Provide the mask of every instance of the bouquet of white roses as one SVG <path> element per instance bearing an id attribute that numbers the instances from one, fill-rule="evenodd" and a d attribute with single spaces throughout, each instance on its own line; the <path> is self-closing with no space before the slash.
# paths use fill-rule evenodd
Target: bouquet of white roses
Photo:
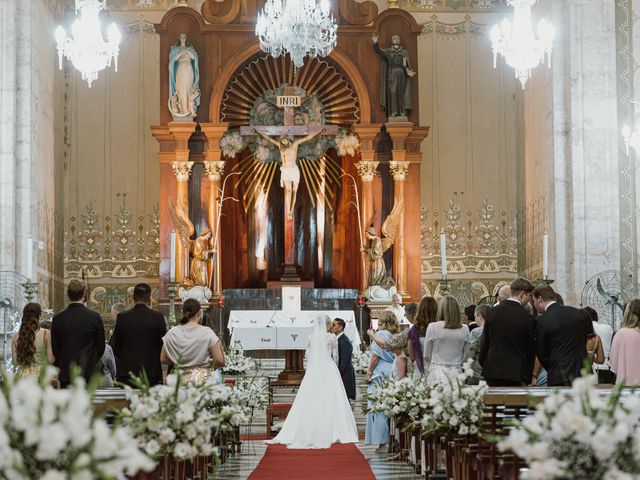
<path id="1" fill-rule="evenodd" d="M 0 396 L 0 478 L 13 480 L 26 479 L 54 480 L 75 479 L 124 479 L 125 475 L 132 476 L 139 471 L 151 471 L 156 463 L 139 450 L 137 443 L 126 428 L 118 427 L 110 428 L 103 419 L 94 419 L 91 396 L 81 378 L 76 379 L 68 389 L 58 390 L 50 386 L 51 379 L 56 372 L 56 368 L 50 367 L 38 379 L 31 377 L 13 377 L 5 372 Z"/>
<path id="2" fill-rule="evenodd" d="M 356 373 L 365 374 L 368 369 L 370 361 L 370 354 L 369 350 L 359 351 L 361 350 L 357 349 L 353 350 L 352 357 L 352 362 L 354 369 Z"/>
<path id="3" fill-rule="evenodd" d="M 480 432 L 484 406 L 484 397 L 489 387 L 482 380 L 479 385 L 466 385 L 466 379 L 472 375 L 470 364 L 466 363 L 460 373 L 437 385 L 430 390 L 427 413 L 423 417 L 421 421 L 422 429 L 428 433 L 452 433 L 460 435 L 476 434 Z"/>
<path id="4" fill-rule="evenodd" d="M 231 402 L 231 388 L 224 385 L 215 385 L 208 383 L 198 386 L 187 386 L 182 384 L 180 375 L 168 375 L 166 385 L 157 385 L 150 388 L 140 382 L 139 390 L 126 389 L 130 403 L 129 407 L 122 410 L 120 418 L 123 424 L 133 432 L 140 446 L 151 456 L 169 455 L 178 460 L 190 459 L 196 456 L 207 456 L 213 453 L 216 433 L 232 422 L 238 423 L 244 419 L 240 409 Z"/>
<path id="5" fill-rule="evenodd" d="M 429 404 L 429 390 L 425 381 L 421 380 L 415 382 L 413 379 L 406 377 L 400 380 L 390 377 L 370 394 L 367 398 L 373 403 L 369 409 L 370 412 L 381 412 L 388 416 L 398 417 L 402 417 L 412 421 L 418 421 L 425 413 Z"/>
<path id="6" fill-rule="evenodd" d="M 243 375 L 255 368 L 255 361 L 249 357 L 246 357 L 242 349 L 238 350 L 229 347 L 225 353 L 225 365 L 223 368 L 223 373 L 230 375 Z"/>
<path id="7" fill-rule="evenodd" d="M 232 390 L 232 397 L 235 403 L 243 409 L 246 416 L 251 416 L 255 409 L 264 408 L 269 402 L 269 395 L 267 379 L 263 377 L 248 378 L 244 377 L 236 380 Z"/>
<path id="8" fill-rule="evenodd" d="M 560 392 L 551 395 L 537 406 L 535 413 L 516 423 L 506 439 L 499 443 L 499 449 L 511 451 L 529 463 L 528 479 L 563 480 L 630 480 L 640 478 L 640 399 L 634 390 L 624 396 L 620 387 L 607 395 L 599 393 L 595 386 L 596 382 L 595 375 L 575 379 L 570 393 Z"/>

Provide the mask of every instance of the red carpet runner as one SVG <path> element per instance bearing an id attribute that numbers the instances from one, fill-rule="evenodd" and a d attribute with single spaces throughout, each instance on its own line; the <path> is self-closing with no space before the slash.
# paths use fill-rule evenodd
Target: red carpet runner
<path id="1" fill-rule="evenodd" d="M 375 476 L 365 458 L 354 444 L 337 444 L 328 449 L 312 449 L 306 450 L 288 449 L 283 445 L 268 445 L 265 455 L 250 476 L 248 480 L 282 480 L 289 479 L 322 480 L 344 479 L 355 480 L 375 480 Z"/>

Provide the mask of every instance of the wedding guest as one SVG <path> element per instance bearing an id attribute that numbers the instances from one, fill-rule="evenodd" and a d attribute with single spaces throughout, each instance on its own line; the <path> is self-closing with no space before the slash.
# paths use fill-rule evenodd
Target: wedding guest
<path id="1" fill-rule="evenodd" d="M 616 333 L 613 338 L 610 361 L 611 365 L 611 370 L 616 376 L 616 382 L 621 383 L 627 386 L 636 386 L 640 385 L 640 299 L 633 299 L 626 305 L 621 328 Z"/>
<path id="2" fill-rule="evenodd" d="M 114 381 L 117 372 L 115 359 L 113 351 L 110 345 L 106 343 L 104 352 L 102 357 L 103 371 L 103 375 L 104 377 L 100 388 L 109 388 L 114 387 Z"/>
<path id="3" fill-rule="evenodd" d="M 405 317 L 410 324 L 414 325 L 415 318 L 417 311 L 418 305 L 414 303 L 410 303 L 405 306 Z"/>
<path id="4" fill-rule="evenodd" d="M 472 367 L 473 371 L 473 377 L 469 379 L 468 383 L 477 385 L 482 378 L 482 368 L 478 360 L 480 341 L 484 327 L 487 313 L 490 309 L 490 305 L 480 305 L 475 307 L 474 317 L 477 327 L 469 332 L 465 341 L 463 352 L 463 362 L 469 359 L 473 359 Z"/>
<path id="5" fill-rule="evenodd" d="M 492 306 L 497 306 L 505 300 L 511 297 L 511 292 L 510 285 L 503 285 L 498 291 L 496 295 L 496 301 L 494 305 Z"/>
<path id="6" fill-rule="evenodd" d="M 67 295 L 70 303 L 67 308 L 53 317 L 51 333 L 52 349 L 55 360 L 55 364 L 59 369 L 59 380 L 61 388 L 66 388 L 71 381 L 70 370 L 71 365 L 78 365 L 87 384 L 93 375 L 102 371 L 101 359 L 105 349 L 104 325 L 99 314 L 85 306 L 86 284 L 80 279 L 71 279 L 67 287 Z"/>
<path id="7" fill-rule="evenodd" d="M 596 363 L 594 366 L 598 376 L 598 384 L 615 384 L 615 377 L 610 368 L 610 354 L 613 335 L 613 330 L 611 326 L 605 323 L 601 323 L 599 320 L 597 311 L 588 306 L 584 309 L 590 313 L 594 330 L 596 334 L 600 337 L 603 346 L 605 361 L 600 364 Z"/>
<path id="8" fill-rule="evenodd" d="M 119 314 L 127 309 L 125 304 L 121 302 L 117 302 L 112 305 L 110 310 L 112 321 L 114 325 L 114 327 L 117 320 L 118 313 Z M 113 328 L 109 333 L 108 337 L 110 343 L 113 335 Z"/>
<path id="9" fill-rule="evenodd" d="M 376 342 L 372 342 L 371 347 L 371 360 L 365 378 L 365 382 L 369 384 L 367 393 L 371 393 L 392 374 L 392 367 L 395 355 L 381 348 Z M 365 438 L 365 444 L 382 446 L 389 443 L 389 420 L 387 416 L 382 413 L 367 413 L 366 417 Z M 379 325 L 378 335 L 384 340 L 388 340 L 392 335 L 398 331 L 398 325 L 396 316 L 393 312 L 387 311 L 383 311 L 378 319 Z M 373 406 L 369 403 L 369 407 Z"/>
<path id="10" fill-rule="evenodd" d="M 533 291 L 534 307 L 542 316 L 536 321 L 537 355 L 542 365 L 547 372 L 547 386 L 570 386 L 573 379 L 580 376 L 584 361 L 587 356 L 586 346 L 587 342 L 583 318 L 580 312 L 575 308 L 562 305 L 556 301 L 558 297 L 555 291 L 548 285 L 540 285 Z"/>
<path id="11" fill-rule="evenodd" d="M 19 330 L 13 337 L 11 341 L 12 355 L 13 364 L 16 368 L 18 373 L 23 376 L 32 376 L 39 377 L 41 369 L 49 363 L 53 363 L 54 360 L 51 343 L 51 338 L 49 330 L 40 327 L 40 319 L 42 311 L 41 306 L 37 303 L 32 302 L 25 305 Z"/>
<path id="12" fill-rule="evenodd" d="M 586 341 L 586 347 L 587 355 L 592 366 L 596 364 L 603 364 L 605 359 L 603 346 L 601 338 L 596 333 L 594 329 L 591 314 L 585 309 L 580 309 L 579 311 L 583 319 Z"/>
<path id="13" fill-rule="evenodd" d="M 201 325 L 203 316 L 200 302 L 194 299 L 186 299 L 183 304 L 182 310 L 183 314 L 180 324 L 170 329 L 163 338 L 164 343 L 161 350 L 160 359 L 162 364 L 178 366 L 182 369 L 185 384 L 199 385 L 205 382 L 213 369 L 224 366 L 224 355 L 221 343 L 211 328 Z"/>
<path id="14" fill-rule="evenodd" d="M 373 329 L 369 329 L 367 332 L 372 341 L 376 342 L 378 345 L 386 350 L 394 353 L 398 350 L 404 350 L 409 344 L 409 337 L 410 331 L 413 326 L 415 313 L 417 309 L 416 305 L 412 303 L 405 307 L 405 317 L 412 325 L 409 329 L 405 329 L 395 334 L 390 339 L 386 340 L 377 335 Z"/>
<path id="15" fill-rule="evenodd" d="M 534 317 L 525 310 L 524 306 L 530 302 L 534 287 L 527 279 L 519 278 L 511 282 L 510 289 L 511 296 L 488 311 L 480 342 L 479 362 L 482 366 L 482 375 L 490 386 L 527 386 L 531 379 L 535 354 L 535 324 Z"/>
<path id="16" fill-rule="evenodd" d="M 134 305 L 132 309 L 120 312 L 117 317 L 113 334 L 110 343 L 117 361 L 117 381 L 122 384 L 131 385 L 132 375 L 138 377 L 144 372 L 148 379 L 151 386 L 162 383 L 162 370 L 160 362 L 160 354 L 162 346 L 162 339 L 166 332 L 166 323 L 163 314 L 150 308 L 151 300 L 151 287 L 145 283 L 136 284 L 133 290 L 133 299 Z"/>
<path id="17" fill-rule="evenodd" d="M 394 352 L 395 358 L 392 365 L 392 374 L 395 379 L 399 380 L 405 378 L 407 373 L 407 358 L 404 354 L 404 349 L 398 349 Z"/>
<path id="18" fill-rule="evenodd" d="M 475 320 L 475 312 L 476 306 L 477 305 L 473 304 L 464 308 L 464 314 L 466 318 L 466 323 L 470 331 L 471 331 L 476 328 L 477 328 L 478 325 Z"/>
<path id="19" fill-rule="evenodd" d="M 459 306 L 454 297 L 447 295 L 440 300 L 436 317 L 437 321 L 429 324 L 427 328 L 424 343 L 424 363 L 428 371 L 427 383 L 432 386 L 445 382 L 460 371 L 463 360 L 463 351 L 465 340 L 469 332 L 467 325 L 463 324 Z"/>
<path id="20" fill-rule="evenodd" d="M 414 376 L 414 380 L 416 380 L 424 375 L 425 371 L 423 349 L 424 340 L 426 333 L 427 327 L 430 323 L 435 322 L 438 308 L 438 303 L 434 298 L 425 296 L 420 301 L 414 321 L 414 326 L 410 329 L 408 334 L 409 338 L 409 358 L 411 362 L 415 362 Z"/>

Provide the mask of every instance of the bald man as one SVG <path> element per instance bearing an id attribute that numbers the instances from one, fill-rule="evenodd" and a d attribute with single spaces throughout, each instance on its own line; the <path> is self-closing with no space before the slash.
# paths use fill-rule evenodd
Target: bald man
<path id="1" fill-rule="evenodd" d="M 494 306 L 500 305 L 499 304 L 506 299 L 511 297 L 511 290 L 509 285 L 503 285 L 499 290 L 496 296 L 496 304 L 495 302 Z"/>

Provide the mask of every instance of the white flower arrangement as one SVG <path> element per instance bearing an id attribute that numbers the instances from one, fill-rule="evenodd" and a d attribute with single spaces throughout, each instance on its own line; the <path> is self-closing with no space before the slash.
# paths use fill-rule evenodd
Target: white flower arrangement
<path id="1" fill-rule="evenodd" d="M 370 394 L 368 398 L 372 403 L 368 411 L 375 412 L 381 412 L 388 416 L 399 417 L 410 420 L 412 422 L 420 420 L 429 406 L 429 389 L 425 381 L 421 379 L 417 382 L 410 378 L 406 377 L 400 380 L 390 377 Z"/>
<path id="2" fill-rule="evenodd" d="M 222 384 L 214 384 L 210 381 L 199 386 L 187 386 L 182 384 L 180 375 L 168 375 L 166 385 L 157 385 L 150 388 L 140 382 L 138 390 L 126 389 L 130 405 L 121 412 L 120 419 L 133 433 L 139 445 L 149 455 L 156 457 L 167 455 L 177 460 L 184 460 L 199 456 L 208 456 L 213 454 L 215 438 L 218 432 L 239 424 L 245 420 L 242 409 L 234 403 L 231 388 Z"/>
<path id="3" fill-rule="evenodd" d="M 361 374 L 365 374 L 368 369 L 370 361 L 370 352 L 367 350 L 362 351 L 358 349 L 355 349 L 352 354 L 352 362 L 355 372 Z"/>
<path id="4" fill-rule="evenodd" d="M 243 377 L 237 379 L 233 387 L 233 392 L 232 397 L 237 405 L 244 409 L 245 416 L 251 416 L 254 410 L 266 407 L 269 402 L 269 398 L 268 383 L 266 377 L 259 377 L 249 378 Z"/>
<path id="5" fill-rule="evenodd" d="M 240 134 L 239 130 L 234 130 L 226 133 L 220 140 L 220 147 L 223 155 L 229 158 L 233 158 L 239 153 L 246 147 L 246 143 L 244 139 Z"/>
<path id="6" fill-rule="evenodd" d="M 255 361 L 249 357 L 246 357 L 242 349 L 238 350 L 234 350 L 233 348 L 228 348 L 225 353 L 225 365 L 222 370 L 224 374 L 233 375 L 244 375 L 251 370 L 255 368 Z"/>
<path id="7" fill-rule="evenodd" d="M 353 156 L 359 151 L 360 147 L 360 142 L 358 137 L 345 129 L 340 129 L 338 133 L 335 138 L 335 143 L 337 152 L 341 156 L 348 155 Z"/>
<path id="8" fill-rule="evenodd" d="M 481 381 L 479 385 L 466 385 L 466 379 L 472 375 L 472 370 L 469 362 L 464 364 L 460 372 L 447 382 L 440 383 L 431 389 L 429 394 L 428 407 L 426 414 L 422 417 L 421 426 L 425 433 L 453 433 L 459 435 L 474 435 L 480 433 L 484 407 L 484 398 L 488 389 L 487 382 Z"/>
<path id="9" fill-rule="evenodd" d="M 624 396 L 620 387 L 607 395 L 599 393 L 595 386 L 596 376 L 587 376 L 575 380 L 570 392 L 553 393 L 537 406 L 535 413 L 518 422 L 505 439 L 498 444 L 502 451 L 511 451 L 526 461 L 530 467 L 526 478 L 530 480 L 576 480 L 580 479 L 601 480 L 630 480 L 640 478 L 640 397 L 633 391 Z"/>
<path id="10" fill-rule="evenodd" d="M 50 366 L 38 379 L 31 377 L 20 378 L 5 373 L 0 394 L 0 478 L 16 480 L 25 479 L 55 480 L 76 479 L 124 479 L 141 471 L 152 471 L 156 463 L 140 450 L 134 438 L 126 428 L 118 426 L 111 429 L 103 419 L 93 417 L 92 399 L 83 379 L 78 378 L 65 390 L 52 389 L 50 383 L 57 370 Z"/>

